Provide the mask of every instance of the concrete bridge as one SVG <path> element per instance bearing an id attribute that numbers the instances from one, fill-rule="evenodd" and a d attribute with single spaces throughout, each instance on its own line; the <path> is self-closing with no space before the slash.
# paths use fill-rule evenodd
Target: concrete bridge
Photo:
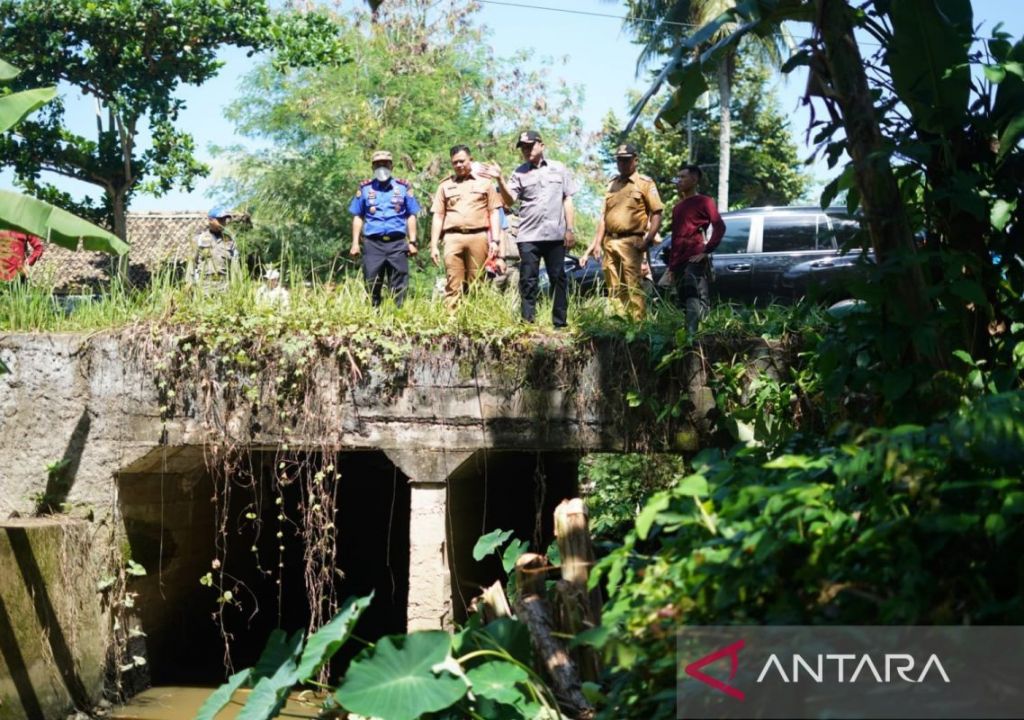
<path id="1" fill-rule="evenodd" d="M 495 562 L 475 562 L 470 554 L 477 537 L 493 528 L 511 529 L 543 551 L 551 538 L 550 517 L 554 504 L 576 492 L 578 457 L 587 452 L 644 449 L 692 452 L 710 436 L 713 405 L 698 352 L 672 372 L 654 373 L 643 349 L 620 340 L 584 341 L 550 337 L 499 349 L 455 340 L 412 350 L 400 358 L 356 357 L 344 346 L 318 342 L 270 362 L 162 337 L 140 341 L 137 333 L 12 335 L 0 339 L 0 356 L 12 371 L 0 377 L 0 717 L 11 707 L 28 716 L 49 717 L 49 709 L 97 697 L 102 659 L 131 666 L 135 652 L 149 659 L 134 669 L 156 681 L 211 682 L 222 667 L 223 641 L 210 613 L 236 638 L 231 650 L 238 666 L 249 665 L 272 627 L 302 628 L 310 619 L 308 549 L 325 532 L 337 570 L 324 585 L 339 597 L 376 592 L 365 636 L 450 626 L 465 616 L 467 601 L 501 572 Z M 680 419 L 656 423 L 644 396 L 681 404 Z M 778 350 L 757 343 L 745 348 L 757 373 L 778 362 Z M 332 519 L 310 527 L 314 488 L 325 488 L 320 499 Z"/>

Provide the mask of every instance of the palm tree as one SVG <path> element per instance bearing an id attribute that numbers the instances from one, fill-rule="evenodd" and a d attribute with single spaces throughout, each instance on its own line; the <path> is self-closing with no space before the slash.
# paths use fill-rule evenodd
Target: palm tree
<path id="1" fill-rule="evenodd" d="M 628 12 L 626 26 L 644 45 L 637 62 L 638 72 L 653 61 L 672 53 L 692 34 L 736 6 L 736 0 L 626 0 Z M 721 211 L 728 210 L 731 142 L 731 106 L 732 85 L 736 70 L 736 49 L 732 48 L 723 55 L 715 70 L 720 108 L 719 165 L 717 203 Z M 747 51 L 756 52 L 765 63 L 778 67 L 781 62 L 784 35 L 779 34 L 764 36 L 749 35 L 740 47 Z M 724 23 L 705 43 L 710 45 L 735 31 L 735 23 Z M 698 53 L 702 48 L 697 47 L 693 52 Z"/>

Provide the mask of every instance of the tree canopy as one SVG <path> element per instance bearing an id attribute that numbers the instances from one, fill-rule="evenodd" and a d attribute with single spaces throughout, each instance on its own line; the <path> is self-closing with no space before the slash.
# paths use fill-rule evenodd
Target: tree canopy
<path id="1" fill-rule="evenodd" d="M 184 102 L 176 95 L 181 84 L 203 84 L 222 66 L 215 53 L 227 44 L 252 50 L 275 50 L 277 66 L 343 60 L 334 25 L 324 14 L 272 13 L 264 0 L 242 0 L 226 3 L 215 0 L 127 0 L 97 3 L 86 0 L 3 0 L 0 4 L 0 54 L 24 70 L 12 89 L 64 83 L 97 101 L 96 136 L 83 137 L 68 127 L 63 100 L 55 102 L 32 120 L 21 123 L 16 134 L 0 139 L 0 163 L 12 165 L 19 182 L 32 194 L 109 224 L 121 238 L 125 237 L 124 215 L 132 194 L 141 188 L 159 195 L 178 185 L 190 190 L 194 181 L 209 170 L 195 158 L 193 137 L 174 126 Z M 44 180 L 44 171 L 98 186 L 103 192 L 102 200 L 76 200 Z M 148 130 L 149 142 L 141 141 Z"/>
<path id="2" fill-rule="evenodd" d="M 790 133 L 788 120 L 780 112 L 776 95 L 770 84 L 771 72 L 759 59 L 744 56 L 739 59 L 732 99 L 733 130 L 732 134 L 731 191 L 733 208 L 767 205 L 789 205 L 803 198 L 807 190 L 807 178 Z M 716 187 L 719 170 L 719 114 L 715 110 L 699 106 L 692 109 L 690 128 L 655 129 L 653 122 L 656 110 L 648 108 L 629 135 L 629 141 L 637 145 L 641 160 L 641 171 L 656 179 L 663 200 L 671 205 L 676 197 L 675 178 L 682 164 L 690 162 L 700 165 L 705 174 L 704 189 Z M 617 118 L 611 114 L 605 121 L 603 156 L 610 163 L 612 150 L 621 136 L 621 127 Z"/>
<path id="3" fill-rule="evenodd" d="M 517 133 L 528 127 L 540 130 L 555 157 L 575 162 L 582 157 L 583 133 L 576 109 L 580 98 L 577 89 L 520 68 L 521 60 L 500 61 L 490 52 L 472 7 L 464 4 L 433 13 L 426 0 L 384 3 L 372 23 L 367 15 L 337 20 L 346 52 L 355 62 L 340 66 L 303 69 L 281 76 L 267 62 L 248 75 L 245 94 L 228 109 L 241 134 L 264 144 L 264 149 L 223 148 L 233 165 L 224 188 L 240 206 L 250 209 L 254 226 L 247 238 L 251 250 L 275 262 L 284 257 L 292 259 L 303 274 L 327 275 L 337 272 L 350 242 L 351 221 L 346 209 L 361 180 L 369 177 L 371 152 L 380 148 L 394 153 L 394 175 L 411 181 L 414 195 L 427 207 L 440 179 L 451 172 L 448 149 L 455 144 L 469 144 L 476 159 L 499 161 L 506 170 L 520 161 L 514 146 Z"/>

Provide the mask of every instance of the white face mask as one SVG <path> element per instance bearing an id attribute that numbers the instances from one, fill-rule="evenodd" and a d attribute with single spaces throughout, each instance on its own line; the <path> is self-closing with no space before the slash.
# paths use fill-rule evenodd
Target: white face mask
<path id="1" fill-rule="evenodd" d="M 384 166 L 379 166 L 373 169 L 373 174 L 375 179 L 383 183 L 388 181 L 391 177 L 391 171 L 388 167 Z"/>

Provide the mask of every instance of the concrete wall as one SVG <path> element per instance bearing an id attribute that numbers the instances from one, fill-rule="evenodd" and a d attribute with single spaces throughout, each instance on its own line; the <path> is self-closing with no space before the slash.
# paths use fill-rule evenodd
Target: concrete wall
<path id="1" fill-rule="evenodd" d="M 305 407 L 302 425 L 294 428 L 278 412 L 274 371 L 263 371 L 244 381 L 261 403 L 241 402 L 236 379 L 219 372 L 215 356 L 207 352 L 199 381 L 179 370 L 173 400 L 161 394 L 158 350 L 142 350 L 135 339 L 114 334 L 25 334 L 0 337 L 0 356 L 13 372 L 0 378 L 0 519 L 59 512 L 86 520 L 90 540 L 66 549 L 78 569 L 74 582 L 79 604 L 93 612 L 96 580 L 130 555 L 150 566 L 147 578 L 133 581 L 141 595 L 154 599 L 141 611 L 144 624 L 175 622 L 173 615 L 156 609 L 185 602 L 211 557 L 205 534 L 212 525 L 210 461 L 228 445 L 245 451 L 289 447 L 334 452 L 381 450 L 407 482 L 408 574 L 408 628 L 448 627 L 462 611 L 460 577 L 453 584 L 451 568 L 471 544 L 474 524 L 461 517 L 457 528 L 451 521 L 452 476 L 469 495 L 479 474 L 467 467 L 483 451 L 547 454 L 561 467 L 570 467 L 582 452 L 627 450 L 640 446 L 668 448 L 676 437 L 691 451 L 707 438 L 710 393 L 704 385 L 703 360 L 695 353 L 681 374 L 653 374 L 642 356 L 632 358 L 621 340 L 577 346 L 571 338 L 548 340 L 505 353 L 468 347 L 418 350 L 397 367 L 375 361 L 354 370 L 342 353 L 327 352 L 310 363 L 299 399 Z M 630 408 L 625 394 L 636 387 L 669 401 L 681 397 L 691 411 L 656 427 L 648 410 Z M 81 697 L 93 697 L 100 686 L 98 674 L 83 673 Z M 511 483 L 503 493 L 533 493 L 532 477 L 524 477 L 521 484 Z M 574 474 L 561 471 L 563 488 L 575 484 Z M 0 668 L 0 687 L 14 676 Z M 0 584 L 8 585 L 8 574 L 0 564 Z M 99 609 L 98 629 L 109 625 Z M 468 506 L 485 506 L 484 500 L 467 500 Z M 452 550 L 453 533 L 460 538 L 460 547 Z"/>
<path id="2" fill-rule="evenodd" d="M 594 347 L 584 353 L 567 341 L 536 345 L 532 355 L 510 357 L 417 352 L 401 368 L 363 367 L 360 379 L 352 379 L 348 364 L 331 355 L 312 366 L 304 402 L 316 410 L 298 434 L 286 432 L 269 401 L 256 413 L 245 403 L 224 402 L 223 387 L 197 387 L 184 383 L 163 421 L 155 358 L 142 355 L 135 344 L 115 335 L 29 334 L 0 338 L 0 355 L 13 371 L 0 379 L 0 517 L 35 513 L 44 494 L 58 510 L 62 503 L 100 512 L 110 504 L 114 473 L 143 473 L 174 460 L 178 448 L 233 443 L 255 447 L 303 446 L 355 449 L 466 451 L 485 449 L 575 451 L 628 449 L 642 435 L 645 420 L 626 405 L 622 349 Z M 64 460 L 64 485 L 47 476 L 46 466 Z M 265 397 L 274 380 L 270 372 L 253 383 Z"/>
<path id="3" fill-rule="evenodd" d="M 82 550 L 93 543 L 93 529 L 88 522 L 55 518 L 7 520 L 0 523 L 0 720 L 41 720 L 59 717 L 71 706 L 90 707 L 98 698 L 107 645 L 104 619 L 95 585 Z"/>

